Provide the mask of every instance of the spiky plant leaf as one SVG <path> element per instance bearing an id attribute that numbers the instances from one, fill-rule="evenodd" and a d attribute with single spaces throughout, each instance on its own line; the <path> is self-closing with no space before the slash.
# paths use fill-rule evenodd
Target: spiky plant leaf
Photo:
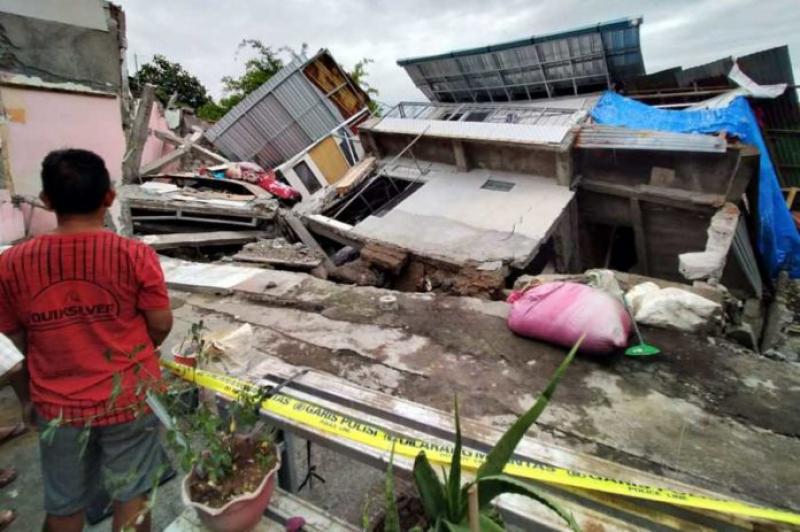
<path id="1" fill-rule="evenodd" d="M 572 348 L 554 374 L 545 390 L 530 409 L 518 418 L 515 422 L 503 435 L 488 454 L 485 461 L 478 470 L 476 475 L 477 479 L 500 474 L 511 457 L 516 447 L 527 431 L 543 411 L 553 394 L 559 382 L 576 353 L 585 336 L 585 332 Z"/>
<path id="2" fill-rule="evenodd" d="M 572 530 L 579 531 L 581 530 L 571 513 L 563 508 L 561 506 L 540 493 L 528 483 L 507 475 L 486 476 L 477 481 L 479 487 L 478 491 L 479 507 L 482 511 L 489 507 L 490 503 L 498 496 L 504 493 L 511 493 L 526 496 L 548 507 L 560 516 Z"/>
<path id="3" fill-rule="evenodd" d="M 385 494 L 386 502 L 384 526 L 384 532 L 401 532 L 399 513 L 397 506 L 394 482 L 393 466 L 394 454 L 394 445 L 393 445 L 386 474 L 385 483 Z"/>
<path id="4" fill-rule="evenodd" d="M 457 398 L 454 398 L 454 405 L 455 427 L 456 432 L 455 437 L 455 444 L 451 461 L 450 475 L 445 479 L 448 513 L 448 520 L 455 522 L 460 522 L 463 517 L 465 506 L 461 493 L 461 462 L 462 440 L 458 402 Z"/>
<path id="5" fill-rule="evenodd" d="M 448 513 L 447 502 L 444 495 L 444 488 L 423 451 L 418 454 L 415 460 L 413 471 L 416 486 L 426 514 L 430 522 L 434 522 L 441 518 L 446 517 Z"/>

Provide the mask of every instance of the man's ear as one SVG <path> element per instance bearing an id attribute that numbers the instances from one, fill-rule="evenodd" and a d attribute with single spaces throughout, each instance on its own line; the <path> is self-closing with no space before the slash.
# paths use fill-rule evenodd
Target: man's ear
<path id="1" fill-rule="evenodd" d="M 116 197 L 116 193 L 114 189 L 112 188 L 107 191 L 103 202 L 103 207 L 108 208 L 110 208 L 114 201 Z"/>
<path id="2" fill-rule="evenodd" d="M 44 205 L 46 209 L 51 211 L 53 210 L 51 201 L 50 200 L 46 193 L 42 190 L 39 195 L 39 199 L 41 200 Z"/>

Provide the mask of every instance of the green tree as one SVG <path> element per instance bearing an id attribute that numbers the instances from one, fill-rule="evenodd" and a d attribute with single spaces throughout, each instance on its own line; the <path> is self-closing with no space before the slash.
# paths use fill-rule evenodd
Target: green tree
<path id="1" fill-rule="evenodd" d="M 259 39 L 244 39 L 238 44 L 237 55 L 243 48 L 250 48 L 257 53 L 245 62 L 245 73 L 236 78 L 228 76 L 222 78 L 225 91 L 228 96 L 240 96 L 239 101 L 262 85 L 283 68 L 284 64 L 271 47 L 263 44 Z"/>
<path id="2" fill-rule="evenodd" d="M 249 94 L 262 85 L 283 68 L 284 64 L 277 52 L 257 39 L 242 39 L 237 48 L 237 56 L 245 47 L 250 49 L 256 53 L 246 61 L 244 73 L 238 77 L 226 76 L 222 78 L 225 95 L 217 102 L 210 101 L 198 109 L 197 114 L 202 120 L 217 121 Z"/>
<path id="3" fill-rule="evenodd" d="M 373 98 L 379 95 L 379 91 L 369 84 L 366 80 L 369 74 L 366 68 L 370 63 L 374 63 L 373 59 L 365 57 L 356 63 L 353 68 L 349 73 L 350 78 L 370 96 L 369 110 L 374 114 L 379 114 L 379 104 Z"/>
<path id="4" fill-rule="evenodd" d="M 133 93 L 137 98 L 140 94 L 142 85 L 148 83 L 155 85 L 155 95 L 165 106 L 173 94 L 177 94 L 177 103 L 197 109 L 210 101 L 207 91 L 198 78 L 188 72 L 178 63 L 169 61 L 165 56 L 158 54 L 153 57 L 152 61 L 141 66 L 135 76 L 130 79 L 130 85 Z"/>

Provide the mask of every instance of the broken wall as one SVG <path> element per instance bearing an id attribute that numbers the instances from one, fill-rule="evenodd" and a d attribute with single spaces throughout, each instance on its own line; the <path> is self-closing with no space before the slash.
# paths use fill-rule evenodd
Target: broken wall
<path id="1" fill-rule="evenodd" d="M 112 97 L 18 87 L 1 86 L 0 97 L 7 121 L 2 127 L 2 155 L 5 172 L 5 186 L 9 194 L 35 198 L 41 190 L 40 173 L 42 159 L 52 150 L 70 147 L 89 149 L 97 153 L 104 159 L 113 181 L 118 182 L 121 177 L 121 163 L 126 148 L 122 127 L 119 98 Z M 39 208 L 24 207 L 24 212 L 6 206 L 0 210 L 0 223 L 18 228 L 20 215 L 24 218 L 28 234 L 36 234 L 55 228 L 55 217 L 49 212 Z M 14 238 L 7 240 L 8 235 L 2 234 L 5 243 L 27 236 L 16 231 L 10 231 Z M 9 202 L 8 198 L 0 197 L 0 203 Z"/>
<path id="2" fill-rule="evenodd" d="M 0 70 L 5 81 L 12 80 L 16 77 L 36 78 L 45 83 L 68 84 L 73 88 L 77 87 L 114 93 L 121 87 L 121 61 L 119 53 L 113 53 L 119 49 L 119 39 L 116 21 L 107 14 L 107 8 L 97 0 L 79 0 L 74 7 L 76 14 L 85 11 L 92 15 L 92 27 L 86 27 L 73 17 L 65 18 L 60 12 L 73 10 L 72 1 L 68 10 L 61 2 L 24 2 L 26 8 L 21 10 L 20 1 L 12 1 L 8 6 L 4 1 L 0 15 Z M 54 21 L 15 14 L 7 11 L 15 10 L 25 14 L 30 10 L 27 4 L 36 4 L 38 17 L 51 17 Z M 97 29 L 100 20 L 106 20 L 105 28 Z"/>
<path id="3" fill-rule="evenodd" d="M 460 149 L 464 156 L 462 161 L 458 161 L 453 139 L 435 138 L 424 136 L 416 141 L 406 153 L 406 157 L 414 157 L 420 160 L 455 165 L 464 165 L 464 169 L 475 168 L 497 170 L 557 178 L 558 150 L 535 145 L 514 144 L 507 142 L 486 142 L 470 140 L 459 140 Z M 394 156 L 403 151 L 414 139 L 414 135 L 361 130 L 362 144 L 382 157 Z"/>
<path id="4" fill-rule="evenodd" d="M 140 166 L 146 165 L 175 150 L 175 146 L 156 137 L 152 132 L 155 131 L 170 131 L 169 125 L 164 112 L 159 103 L 155 102 L 151 109 L 150 119 L 148 125 L 150 132 L 145 142 L 142 152 Z M 159 170 L 165 173 L 178 170 L 181 162 L 177 161 Z"/>
<path id="5" fill-rule="evenodd" d="M 751 198 L 756 198 L 758 153 L 749 146 L 733 145 L 724 153 L 694 153 L 681 151 L 577 149 L 576 161 L 582 178 L 578 194 L 580 219 L 580 242 L 583 269 L 620 265 L 614 263 L 616 252 L 615 245 L 628 248 L 634 272 L 678 282 L 688 282 L 679 271 L 679 254 L 702 251 L 706 248 L 707 232 L 712 217 L 725 201 L 740 203 L 744 194 Z M 729 257 L 722 281 L 728 288 L 749 296 L 753 289 L 738 262 Z"/>

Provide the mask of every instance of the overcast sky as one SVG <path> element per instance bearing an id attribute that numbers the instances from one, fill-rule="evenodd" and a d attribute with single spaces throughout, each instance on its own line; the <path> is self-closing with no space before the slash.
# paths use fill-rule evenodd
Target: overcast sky
<path id="1" fill-rule="evenodd" d="M 742 55 L 781 44 L 789 44 L 796 78 L 800 69 L 800 2 L 794 0 L 508 0 L 493 2 L 482 0 L 280 0 L 169 0 L 161 3 L 148 0 L 114 0 L 122 4 L 127 16 L 130 70 L 134 71 L 134 53 L 140 66 L 158 52 L 179 63 L 201 80 L 215 98 L 222 94 L 221 76 L 241 74 L 245 57 L 234 52 L 242 38 L 256 38 L 277 49 L 286 45 L 298 50 L 305 41 L 311 53 L 326 46 L 341 65 L 348 69 L 363 56 L 376 61 L 368 67 L 370 84 L 381 92 L 377 99 L 390 104 L 403 100 L 425 100 L 395 60 L 517 39 L 625 17 L 644 16 L 641 37 L 646 72 L 652 72 L 672 66 L 693 66 L 728 55 Z"/>

